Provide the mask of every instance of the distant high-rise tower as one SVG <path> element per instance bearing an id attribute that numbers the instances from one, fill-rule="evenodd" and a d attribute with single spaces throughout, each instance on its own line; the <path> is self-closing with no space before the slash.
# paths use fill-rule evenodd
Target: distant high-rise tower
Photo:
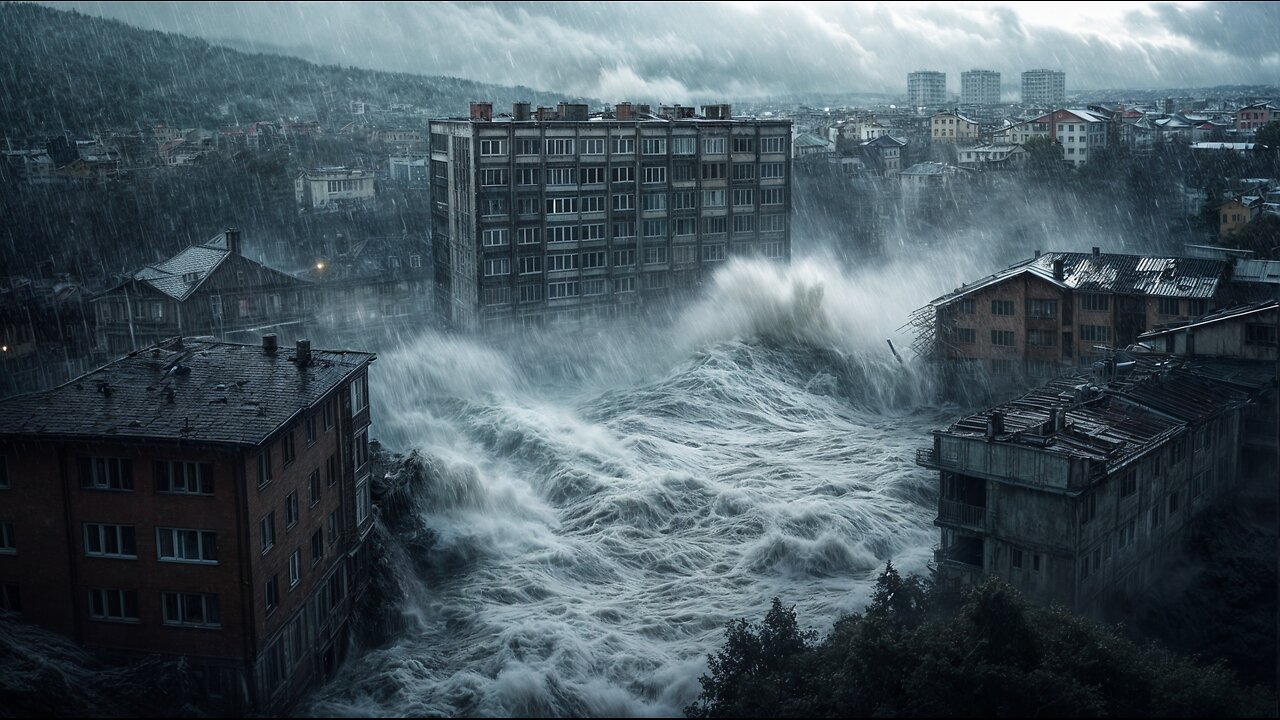
<path id="1" fill-rule="evenodd" d="M 946 104 L 946 74 L 938 71 L 917 71 L 908 74 L 908 95 L 910 104 L 917 106 L 929 106 L 938 107 Z"/>
<path id="2" fill-rule="evenodd" d="M 1001 76 L 999 72 L 987 70 L 975 70 L 961 72 L 961 89 L 960 104 L 968 106 L 989 106 L 999 104 L 1001 93 Z"/>
<path id="3" fill-rule="evenodd" d="M 1024 71 L 1022 75 L 1022 97 L 1023 105 L 1047 108 L 1058 108 L 1065 105 L 1065 72 L 1042 69 Z"/>

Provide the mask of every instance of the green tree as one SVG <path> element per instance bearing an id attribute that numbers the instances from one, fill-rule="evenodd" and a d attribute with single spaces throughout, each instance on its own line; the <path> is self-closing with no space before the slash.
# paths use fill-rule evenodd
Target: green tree
<path id="1" fill-rule="evenodd" d="M 1255 137 L 1255 143 L 1264 147 L 1269 150 L 1276 150 L 1280 149 L 1280 120 L 1272 120 L 1268 124 L 1257 130 Z"/>

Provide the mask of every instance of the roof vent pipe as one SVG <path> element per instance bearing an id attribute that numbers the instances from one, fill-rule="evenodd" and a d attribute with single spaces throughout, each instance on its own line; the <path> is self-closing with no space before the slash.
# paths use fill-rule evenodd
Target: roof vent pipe
<path id="1" fill-rule="evenodd" d="M 1092 246 L 1092 254 L 1095 259 L 1100 258 L 1100 247 L 1096 246 Z"/>
<path id="2" fill-rule="evenodd" d="M 987 421 L 986 434 L 987 439 L 993 439 L 998 435 L 1003 434 L 1004 430 L 1003 421 L 1003 413 L 998 410 L 994 410 L 989 413 Z"/>
<path id="3" fill-rule="evenodd" d="M 275 354 L 278 348 L 278 337 L 274 334 L 267 334 L 262 336 L 262 347 L 265 354 Z"/>
<path id="4" fill-rule="evenodd" d="M 1059 257 L 1054 259 L 1052 264 L 1053 270 L 1053 276 L 1055 280 L 1062 281 L 1065 276 L 1065 263 L 1064 259 Z"/>
<path id="5" fill-rule="evenodd" d="M 296 340 L 296 362 L 299 368 L 308 366 L 311 362 L 312 357 L 310 341 L 305 339 Z"/>

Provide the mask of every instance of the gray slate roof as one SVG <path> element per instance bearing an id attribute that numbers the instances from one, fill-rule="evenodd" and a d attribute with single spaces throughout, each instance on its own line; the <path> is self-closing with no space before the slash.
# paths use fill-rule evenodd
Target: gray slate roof
<path id="1" fill-rule="evenodd" d="M 204 244 L 188 247 L 170 259 L 160 263 L 146 266 L 134 273 L 133 278 L 179 301 L 184 300 L 231 254 L 227 247 L 225 233 L 221 233 Z M 193 272 L 195 277 L 191 279 Z"/>
<path id="2" fill-rule="evenodd" d="M 93 439 L 183 440 L 204 443 L 258 445 L 305 408 L 312 406 L 377 357 L 367 352 L 312 350 L 312 362 L 302 369 L 295 364 L 293 348 L 284 347 L 269 355 L 260 346 L 185 339 L 180 346 L 171 342 L 140 350 L 54 389 L 11 398 L 0 403 L 0 437 L 30 437 L 53 436 Z"/>

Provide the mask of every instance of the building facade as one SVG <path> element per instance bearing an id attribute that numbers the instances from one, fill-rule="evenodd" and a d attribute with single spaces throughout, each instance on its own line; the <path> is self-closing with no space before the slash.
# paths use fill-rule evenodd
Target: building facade
<path id="1" fill-rule="evenodd" d="M 965 106 L 973 106 L 988 107 L 1000 104 L 1001 92 L 1001 76 L 999 72 L 987 70 L 975 70 L 961 72 L 961 86 L 960 105 Z"/>
<path id="2" fill-rule="evenodd" d="M 376 190 L 373 175 L 363 170 L 337 167 L 329 167 L 300 171 L 295 178 L 295 199 L 300 211 L 331 210 L 362 205 L 374 199 Z"/>
<path id="3" fill-rule="evenodd" d="M 1150 327 L 1201 316 L 1225 303 L 1229 263 L 1223 260 L 1153 257 L 1099 253 L 1096 247 L 1093 253 L 1044 253 L 940 297 L 912 316 L 918 332 L 916 352 L 943 364 L 946 373 L 961 377 L 985 376 L 996 386 L 1023 386 L 1054 377 L 1068 369 L 1088 365 L 1106 356 L 1112 347 L 1127 347 Z"/>
<path id="4" fill-rule="evenodd" d="M 933 446 L 917 453 L 917 463 L 940 472 L 939 516 L 941 543 L 935 557 L 944 580 L 972 583 L 985 574 L 1000 576 L 1036 603 L 1059 602 L 1079 612 L 1096 614 L 1112 603 L 1138 596 L 1180 550 L 1179 543 L 1191 519 L 1228 492 L 1240 476 L 1242 415 L 1252 396 L 1179 362 L 1155 358 L 1134 362 L 1128 371 L 1064 376 L 1007 403 L 963 419 L 934 434 Z"/>
<path id="5" fill-rule="evenodd" d="M 908 74 L 907 83 L 909 104 L 918 107 L 938 107 L 946 104 L 947 100 L 946 85 L 946 73 L 937 71 L 916 71 Z"/>
<path id="6" fill-rule="evenodd" d="M 949 111 L 934 114 L 931 119 L 931 140 L 935 142 L 969 145 L 978 143 L 981 124 L 957 112 Z"/>
<path id="7" fill-rule="evenodd" d="M 510 116 L 494 117 L 489 103 L 473 103 L 470 118 L 430 122 L 433 250 L 438 309 L 446 323 L 459 328 L 497 330 L 637 315 L 642 309 L 658 309 L 696 288 L 731 257 L 755 256 L 786 261 L 790 257 L 791 121 L 732 117 L 729 105 L 706 106 L 701 117 L 688 107 L 665 107 L 655 114 L 644 105 L 619 104 L 613 112 L 589 114 L 586 106 L 567 103 L 531 112 L 527 104 L 517 103 Z"/>
<path id="8" fill-rule="evenodd" d="M 133 354 L 54 389 L 0 403 L 0 520 L 7 546 L 0 553 L 0 597 L 26 620 L 98 649 L 185 657 L 202 691 L 201 705 L 221 711 L 279 713 L 288 707 L 311 681 L 334 672 L 344 655 L 354 596 L 362 591 L 369 559 L 364 541 L 372 525 L 368 453 L 368 353 L 314 351 L 303 341 L 292 351 L 277 349 L 272 335 L 259 347 L 177 338 Z"/>
<path id="9" fill-rule="evenodd" d="M 1065 72 L 1045 69 L 1036 69 L 1022 72 L 1021 79 L 1022 105 L 1037 108 L 1054 108 L 1063 106 L 1066 102 L 1065 85 Z"/>
<path id="10" fill-rule="evenodd" d="M 221 339 L 246 340 L 269 331 L 293 340 L 305 335 L 315 302 L 312 284 L 243 257 L 240 231 L 229 229 L 204 244 L 191 246 L 169 260 L 142 268 L 121 283 L 92 300 L 97 324 L 98 349 L 113 357 L 179 335 L 207 335 Z"/>
<path id="11" fill-rule="evenodd" d="M 1262 102 L 1249 105 L 1236 111 L 1235 116 L 1237 130 L 1252 132 L 1265 126 L 1280 116 L 1280 109 L 1278 109 L 1269 102 Z"/>

